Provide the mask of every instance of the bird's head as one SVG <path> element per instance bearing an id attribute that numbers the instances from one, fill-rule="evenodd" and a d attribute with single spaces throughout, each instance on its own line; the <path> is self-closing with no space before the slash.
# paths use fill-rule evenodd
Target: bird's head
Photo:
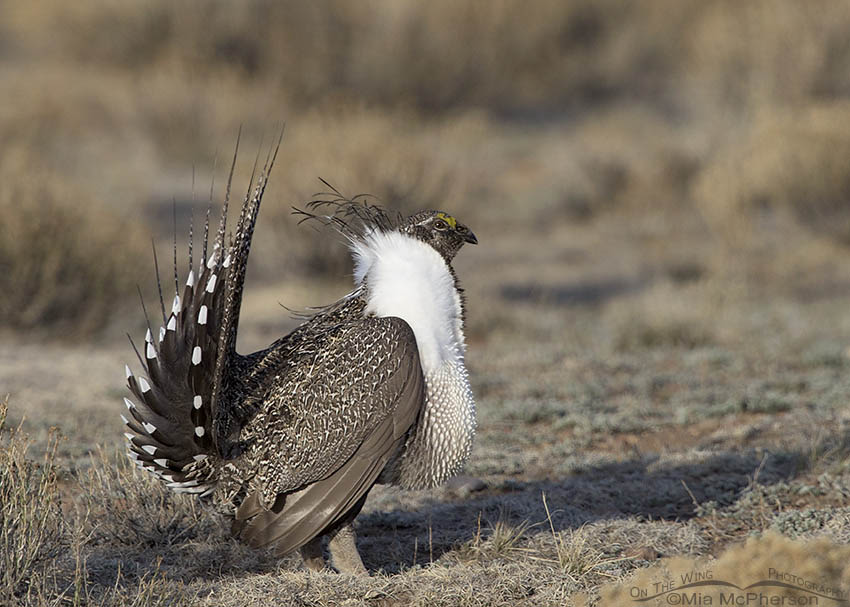
<path id="1" fill-rule="evenodd" d="M 449 264 L 465 243 L 477 244 L 477 238 L 468 227 L 446 212 L 434 210 L 423 210 L 404 218 L 401 214 L 389 212 L 381 206 L 364 202 L 360 196 L 349 200 L 330 185 L 324 182 L 337 197 L 330 199 L 317 199 L 307 204 L 307 210 L 295 209 L 295 213 L 304 217 L 301 221 L 314 220 L 334 228 L 354 244 L 368 240 L 373 234 L 395 232 L 410 236 L 429 245 L 441 255 Z M 319 214 L 314 211 L 322 207 L 330 207 L 331 214 Z"/>
<path id="2" fill-rule="evenodd" d="M 428 244 L 441 254 L 446 261 L 450 262 L 465 243 L 477 244 L 477 238 L 469 228 L 458 221 L 452 216 L 442 211 L 426 210 L 414 214 L 407 218 L 398 228 L 400 232 L 408 234 Z"/>

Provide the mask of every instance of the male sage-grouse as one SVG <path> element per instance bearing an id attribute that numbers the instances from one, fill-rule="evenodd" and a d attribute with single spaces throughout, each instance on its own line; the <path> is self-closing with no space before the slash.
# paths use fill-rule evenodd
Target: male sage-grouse
<path id="1" fill-rule="evenodd" d="M 330 306 L 313 311 L 297 329 L 258 352 L 243 356 L 234 351 L 249 247 L 273 159 L 271 155 L 245 198 L 234 235 L 225 236 L 230 179 L 219 225 L 208 253 L 209 211 L 198 268 L 193 267 L 190 228 L 188 277 L 180 295 L 175 256 L 175 297 L 169 314 L 162 304 L 163 325 L 156 334 L 149 325 L 140 362 L 147 377 L 125 370 L 133 400 L 126 399 L 129 457 L 144 469 L 155 473 L 174 491 L 208 496 L 232 516 L 232 533 L 253 546 L 271 546 L 279 556 L 298 549 L 310 569 L 324 568 L 321 540 L 327 534 L 333 565 L 341 572 L 366 572 L 355 546 L 352 524 L 374 483 L 389 483 L 412 489 L 438 486 L 459 471 L 470 454 L 475 426 L 475 406 L 464 362 L 464 300 L 451 261 L 464 243 L 478 243 L 469 228 L 444 212 L 423 211 L 406 218 L 394 217 L 379 207 L 343 198 L 313 202 L 301 214 L 335 228 L 347 240 L 354 260 L 354 290 Z M 323 204 L 329 214 L 317 214 Z"/>

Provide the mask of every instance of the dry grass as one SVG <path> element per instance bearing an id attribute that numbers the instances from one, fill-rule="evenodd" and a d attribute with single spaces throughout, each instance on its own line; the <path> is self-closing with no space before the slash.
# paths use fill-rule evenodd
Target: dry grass
<path id="1" fill-rule="evenodd" d="M 89 470 L 75 479 L 57 463 L 57 446 L 62 439 L 57 430 L 50 433 L 44 454 L 33 460 L 30 455 L 34 441 L 18 427 L 7 428 L 8 400 L 0 402 L 0 557 L 0 603 L 12 605 L 194 605 L 195 594 L 178 581 L 168 579 L 160 569 L 163 551 L 177 543 L 210 536 L 209 515 L 204 518 L 194 503 L 184 502 L 167 493 L 162 486 L 138 474 L 135 468 L 101 455 Z M 115 552 L 129 549 L 149 550 L 141 567 Z M 110 546 L 99 554 L 103 545 Z"/>
<path id="2" fill-rule="evenodd" d="M 628 560 L 628 557 L 620 557 L 608 558 L 603 550 L 593 544 L 593 534 L 583 526 L 576 530 L 566 537 L 563 531 L 556 531 L 544 492 L 542 499 L 548 523 L 556 549 L 558 568 L 574 583 L 579 585 L 591 574 L 596 570 Z"/>
<path id="3" fill-rule="evenodd" d="M 682 473 L 700 495 L 722 495 L 729 482 L 736 483 L 727 465 L 715 467 L 716 488 L 699 485 L 709 478 L 696 461 L 684 467 L 682 460 L 670 457 L 641 478 L 630 465 L 602 467 L 600 472 L 504 490 L 489 482 L 492 489 L 455 502 L 444 495 L 411 495 L 409 503 L 393 498 L 383 505 L 372 501 L 360 521 L 361 548 L 374 573 L 372 578 L 353 578 L 330 573 L 318 575 L 300 571 L 295 558 L 277 562 L 264 553 L 241 546 L 226 536 L 226 526 L 215 513 L 205 511 L 183 496 L 173 496 L 121 459 L 99 454 L 88 470 L 74 473 L 75 480 L 57 485 L 52 474 L 48 483 L 17 485 L 18 493 L 31 493 L 41 505 L 58 503 L 60 490 L 68 501 L 62 511 L 48 509 L 51 525 L 63 520 L 60 534 L 46 539 L 35 523 L 16 530 L 19 545 L 53 547 L 36 569 L 28 569 L 28 589 L 17 586 L 16 600 L 27 605 L 51 605 L 66 602 L 97 605 L 190 604 L 260 604 L 272 597 L 293 597 L 306 604 L 333 605 L 343 601 L 365 605 L 377 601 L 422 605 L 533 605 L 576 600 L 580 593 L 593 598 L 599 586 L 650 564 L 659 556 L 706 553 L 707 538 L 718 537 L 712 526 L 678 521 L 649 521 L 628 512 L 654 512 L 652 504 L 666 501 Z M 740 487 L 749 492 L 765 486 L 765 496 L 793 494 L 793 485 L 774 484 L 775 474 L 770 463 L 762 461 L 749 468 L 754 478 L 740 480 Z M 715 508 L 751 513 L 755 502 L 761 503 L 767 521 L 775 499 L 747 500 L 747 493 L 736 503 Z M 398 541 L 409 548 L 398 552 L 407 563 L 390 576 L 374 567 L 386 567 Z M 45 511 L 15 507 L 17 516 L 32 522 L 43 520 Z M 19 467 L 4 453 L 2 478 Z M 600 517 L 602 503 L 613 510 Z M 788 514 L 776 519 L 787 528 Z M 23 461 L 24 451 L 17 449 L 16 462 Z M 705 508 L 700 519 L 711 519 Z"/>
<path id="4" fill-rule="evenodd" d="M 528 556 L 529 550 L 521 545 L 523 538 L 533 526 L 526 521 L 521 521 L 518 525 L 513 525 L 502 512 L 495 522 L 486 524 L 483 528 L 480 513 L 478 520 L 476 531 L 473 539 L 462 545 L 455 550 L 458 559 L 464 562 L 482 562 L 494 559 L 521 559 Z"/>
<path id="5" fill-rule="evenodd" d="M 667 36 L 655 36 L 656 42 L 637 54 L 629 52 L 628 40 L 680 25 L 690 11 L 677 9 L 673 23 L 664 24 L 671 14 L 660 10 L 622 10 L 613 2 L 541 2 L 531 8 L 515 0 L 458 4 L 446 1 L 430 3 L 374 1 L 356 8 L 345 2 L 332 1 L 311 5 L 295 2 L 277 3 L 257 0 L 237 6 L 214 2 L 191 6 L 155 1 L 143 11 L 132 11 L 120 3 L 108 0 L 88 2 L 50 12 L 18 7 L 11 22 L 28 31 L 64 25 L 40 50 L 49 53 L 67 52 L 80 62 L 132 70 L 165 69 L 202 77 L 224 73 L 248 80 L 263 80 L 280 89 L 289 102 L 303 107 L 351 98 L 379 106 L 411 105 L 427 112 L 451 111 L 459 107 L 480 106 L 499 111 L 546 111 L 579 98 L 592 98 L 639 82 L 636 67 L 660 72 L 667 68 Z"/>
<path id="6" fill-rule="evenodd" d="M 704 169 L 695 184 L 697 203 L 718 233 L 741 245 L 753 239 L 753 233 L 776 231 L 786 226 L 801 226 L 815 234 L 832 238 L 845 245 L 850 244 L 850 213 L 847 202 L 850 189 L 850 104 L 839 103 L 827 105 L 814 105 L 792 110 L 766 110 L 756 115 L 752 127 L 728 143 Z"/>
<path id="7" fill-rule="evenodd" d="M 666 582 L 668 594 L 674 594 L 672 601 L 665 595 L 660 598 L 671 604 L 687 604 L 682 598 L 702 600 L 706 604 L 737 604 L 728 602 L 732 593 L 745 597 L 748 590 L 756 596 L 751 601 L 759 601 L 758 593 L 765 597 L 763 601 L 786 601 L 789 605 L 804 600 L 800 604 L 818 604 L 822 601 L 846 600 L 847 586 L 850 579 L 847 563 L 850 551 L 847 546 L 824 539 L 807 542 L 794 541 L 775 533 L 749 538 L 745 543 L 729 549 L 715 560 L 679 558 L 665 560 L 656 566 L 642 570 L 623 583 L 611 584 L 602 590 L 600 605 L 608 607 L 642 604 L 635 601 L 634 589 L 647 590 L 649 595 L 657 594 Z M 772 579 L 793 584 L 795 577 L 779 578 L 770 575 L 771 570 L 783 575 L 795 576 L 804 581 L 797 584 L 821 593 L 820 599 L 808 593 L 786 587 L 746 588 L 757 581 Z M 695 572 L 709 576 L 700 579 L 728 582 L 746 590 L 741 591 L 731 586 L 701 586 L 690 589 L 677 590 L 694 578 Z"/>
<path id="8" fill-rule="evenodd" d="M 0 192 L 0 276 L 0 327 L 42 336 L 63 334 L 66 338 L 101 334 L 115 313 L 124 311 L 128 293 L 133 291 L 136 280 L 126 271 L 130 264 L 144 254 L 145 249 L 137 231 L 116 216 L 111 210 L 74 183 L 62 180 L 32 158 L 25 161 L 12 151 L 0 161 L 0 179 L 5 183 Z"/>
<path id="9" fill-rule="evenodd" d="M 192 541 L 201 536 L 211 535 L 209 520 L 196 499 L 188 499 L 169 490 L 160 482 L 149 474 L 142 472 L 120 453 L 108 456 L 100 449 L 89 468 L 80 478 L 83 507 L 88 514 L 89 532 L 92 541 L 135 547 L 167 546 L 182 542 Z"/>
<path id="10" fill-rule="evenodd" d="M 67 53 L 80 62 L 127 70 L 171 70 L 197 78 L 230 74 L 242 79 L 267 81 L 281 90 L 290 103 L 306 106 L 349 98 L 380 106 L 411 105 L 427 111 L 449 111 L 474 105 L 498 111 L 556 111 L 565 105 L 610 99 L 627 93 L 674 102 L 682 96 L 682 83 L 706 101 L 737 105 L 779 100 L 797 102 L 817 95 L 846 93 L 850 85 L 843 66 L 850 52 L 844 39 L 849 17 L 839 3 L 751 2 L 746 8 L 725 0 L 711 2 L 660 0 L 627 7 L 612 1 L 537 2 L 531 7 L 516 0 L 457 4 L 446 0 L 426 4 L 377 0 L 355 7 L 341 0 L 318 3 L 252 1 L 235 5 L 210 1 L 199 4 L 150 3 L 140 12 L 112 0 L 93 0 L 47 11 L 34 7 L 14 7 L 6 28 L 11 49 L 29 49 L 22 33 L 55 29 L 55 36 L 34 41 L 39 51 L 49 55 Z M 792 35 L 795 43 L 792 51 L 786 42 Z"/>
<path id="11" fill-rule="evenodd" d="M 8 399 L 0 402 L 0 560 L 0 602 L 11 603 L 18 597 L 38 592 L 50 565 L 67 547 L 56 476 L 55 457 L 58 436 L 54 435 L 49 441 L 47 450 L 40 462 L 32 462 L 27 456 L 30 442 L 19 428 L 7 428 Z"/>

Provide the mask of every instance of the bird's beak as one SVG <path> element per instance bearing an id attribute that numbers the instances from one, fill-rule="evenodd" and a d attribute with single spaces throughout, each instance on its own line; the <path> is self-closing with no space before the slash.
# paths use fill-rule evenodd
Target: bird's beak
<path id="1" fill-rule="evenodd" d="M 476 237 L 473 232 L 469 231 L 468 231 L 463 240 L 467 243 L 477 245 L 478 241 Z"/>

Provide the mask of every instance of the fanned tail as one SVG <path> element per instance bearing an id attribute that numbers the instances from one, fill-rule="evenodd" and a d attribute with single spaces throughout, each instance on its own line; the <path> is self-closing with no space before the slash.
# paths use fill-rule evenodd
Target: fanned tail
<path id="1" fill-rule="evenodd" d="M 189 233 L 189 270 L 182 296 L 176 290 L 170 312 L 166 313 L 155 250 L 154 255 L 163 322 L 155 336 L 142 303 L 148 327 L 142 352 L 133 344 L 146 377 L 134 375 L 129 366 L 125 367 L 128 386 L 134 398 L 125 400 L 129 416 L 121 415 L 127 428 L 128 455 L 137 465 L 158 475 L 175 491 L 207 495 L 214 490 L 219 462 L 233 454 L 226 438 L 232 430 L 228 408 L 221 403 L 224 381 L 237 355 L 235 351 L 236 335 L 248 254 L 260 204 L 282 137 L 282 135 L 244 199 L 235 238 L 229 243 L 225 243 L 226 223 L 231 183 L 235 168 L 238 139 L 229 176 L 219 225 L 209 251 L 209 209 L 204 228 L 203 250 L 197 272 L 192 266 L 192 227 Z M 179 286 L 175 238 L 175 280 Z"/>
<path id="2" fill-rule="evenodd" d="M 233 420 L 227 409 L 220 404 L 223 382 L 236 355 L 235 348 L 244 282 L 252 239 L 261 203 L 283 136 L 282 129 L 273 151 L 270 149 L 262 169 L 254 182 L 258 158 L 255 162 L 251 180 L 253 187 L 247 194 L 241 209 L 235 236 L 230 245 L 223 263 L 228 272 L 227 279 L 222 289 L 223 297 L 214 366 L 210 400 L 213 423 L 213 435 L 220 452 L 224 455 L 234 446 L 228 443 Z M 220 230 L 219 237 L 223 239 L 224 231 Z"/>

